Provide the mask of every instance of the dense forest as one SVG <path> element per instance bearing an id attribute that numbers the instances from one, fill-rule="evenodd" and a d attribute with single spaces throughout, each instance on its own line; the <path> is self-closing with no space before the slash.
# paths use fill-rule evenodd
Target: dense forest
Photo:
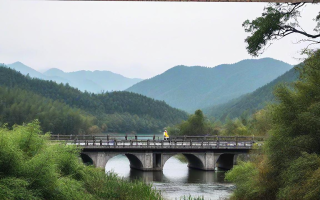
<path id="1" fill-rule="evenodd" d="M 191 113 L 198 109 L 201 109 L 215 105 L 225 103 L 244 94 L 251 92 L 275 79 L 292 68 L 292 66 L 284 62 L 268 58 L 262 58 L 264 59 L 253 60 L 243 60 L 234 64 L 225 64 L 210 68 L 208 67 L 193 66 L 189 67 L 183 65 L 174 67 L 159 75 L 149 79 L 140 82 L 127 89 L 127 91 L 138 93 L 155 99 L 162 100 L 174 107 L 182 109 Z"/>
<path id="2" fill-rule="evenodd" d="M 66 84 L 58 84 L 52 81 L 46 81 L 25 76 L 14 70 L 0 66 L 0 91 L 2 95 L 0 97 L 0 123 L 7 123 L 11 125 L 29 121 L 36 118 L 40 120 L 44 131 L 49 131 L 55 134 L 78 134 L 107 132 L 152 132 L 159 131 L 164 127 L 178 123 L 187 118 L 187 114 L 185 112 L 172 108 L 162 101 L 157 101 L 138 94 L 127 92 L 116 92 L 97 94 L 82 92 Z"/>
<path id="3" fill-rule="evenodd" d="M 275 97 L 273 93 L 274 89 L 281 84 L 285 84 L 290 85 L 292 82 L 297 80 L 299 75 L 297 68 L 302 66 L 298 65 L 293 68 L 287 72 L 271 82 L 259 88 L 253 92 L 232 100 L 224 104 L 214 106 L 203 109 L 203 111 L 209 118 L 212 117 L 221 121 L 226 121 L 226 119 L 233 119 L 240 116 L 244 114 L 249 115 L 254 113 L 262 109 L 269 103 L 275 102 Z"/>

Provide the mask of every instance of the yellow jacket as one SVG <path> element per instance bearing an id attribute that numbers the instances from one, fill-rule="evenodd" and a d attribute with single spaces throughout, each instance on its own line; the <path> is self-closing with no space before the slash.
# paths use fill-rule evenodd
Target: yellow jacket
<path id="1" fill-rule="evenodd" d="M 167 132 L 165 131 L 164 133 L 164 137 L 169 138 L 169 136 Z"/>

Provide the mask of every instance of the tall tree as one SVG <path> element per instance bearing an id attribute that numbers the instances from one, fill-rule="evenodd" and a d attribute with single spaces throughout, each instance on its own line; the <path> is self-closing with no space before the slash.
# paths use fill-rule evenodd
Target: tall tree
<path id="1" fill-rule="evenodd" d="M 230 172 L 227 176 L 228 179 L 237 183 L 237 189 L 234 195 L 235 199 L 294 199 L 298 200 L 303 199 L 319 199 L 320 193 L 320 186 L 319 182 L 320 178 L 320 92 L 319 88 L 320 82 L 320 49 L 310 55 L 300 70 L 300 80 L 294 83 L 293 88 L 281 86 L 276 90 L 275 94 L 279 101 L 279 104 L 274 104 L 271 111 L 272 119 L 272 126 L 271 135 L 265 145 L 265 156 L 252 163 L 242 164 Z M 241 174 L 242 178 L 238 178 Z"/>
<path id="2" fill-rule="evenodd" d="M 253 56 L 257 56 L 263 52 L 266 46 L 271 45 L 271 41 L 280 39 L 289 35 L 294 34 L 299 34 L 305 36 L 306 39 L 301 40 L 309 43 L 306 49 L 311 45 L 320 43 L 319 36 L 320 38 L 320 12 L 315 18 L 316 25 L 315 25 L 314 32 L 307 32 L 299 25 L 298 19 L 300 16 L 300 12 L 305 3 L 271 3 L 266 7 L 265 7 L 261 17 L 259 17 L 251 21 L 247 20 L 242 24 L 246 32 L 251 33 L 251 35 L 244 40 L 248 44 L 246 48 L 249 54 Z M 318 0 L 313 1 L 318 3 Z"/>

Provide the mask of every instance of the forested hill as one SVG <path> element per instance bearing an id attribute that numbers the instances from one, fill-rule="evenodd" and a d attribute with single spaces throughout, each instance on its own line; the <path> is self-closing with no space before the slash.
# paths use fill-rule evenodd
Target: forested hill
<path id="1" fill-rule="evenodd" d="M 126 132 L 130 131 L 145 132 L 150 132 L 159 131 L 166 126 L 178 123 L 187 118 L 187 114 L 184 112 L 169 106 L 163 101 L 157 101 L 141 95 L 128 92 L 115 92 L 99 94 L 88 93 L 84 93 L 77 89 L 73 88 L 68 85 L 58 84 L 52 81 L 46 81 L 27 77 L 16 71 L 5 67 L 0 67 L 0 85 L 2 93 L 1 98 L 1 114 L 0 122 L 12 124 L 16 123 L 27 122 L 32 118 L 32 113 L 41 113 L 42 115 L 38 115 L 40 122 L 44 123 L 40 116 L 44 116 L 58 107 L 61 112 L 61 116 L 57 121 L 69 121 L 67 115 L 64 111 L 72 113 L 77 116 L 80 121 L 79 128 L 82 127 L 83 123 L 88 123 L 81 131 L 86 133 L 90 127 L 91 132 L 108 131 L 117 132 Z M 29 99 L 33 99 L 40 105 L 35 107 Z M 19 95 L 19 99 L 11 95 L 13 93 L 17 94 L 22 93 L 25 95 Z M 55 127 L 54 123 L 49 126 L 46 124 L 42 127 Z M 68 133 L 65 128 L 58 133 Z M 55 122 L 49 120 L 48 124 Z M 73 130 L 74 135 L 78 130 Z M 50 102 L 51 106 L 46 105 Z"/>
<path id="2" fill-rule="evenodd" d="M 86 70 L 71 72 L 63 72 L 62 70 L 54 68 L 50 69 L 43 73 L 41 73 L 24 64 L 20 62 L 16 62 L 6 66 L 20 72 L 24 75 L 28 75 L 32 78 L 38 78 L 44 80 L 50 80 L 54 81 L 58 83 L 62 83 L 66 84 L 67 83 L 71 86 L 77 88 L 82 91 L 86 91 L 96 93 L 100 93 L 103 91 L 120 91 L 124 90 L 138 82 L 143 79 L 132 78 L 128 78 L 118 74 L 108 71 L 84 71 Z"/>
<path id="3" fill-rule="evenodd" d="M 207 108 L 206 107 L 203 111 L 206 115 L 210 117 L 214 117 L 223 121 L 228 117 L 231 119 L 238 117 L 245 113 L 246 114 L 251 114 L 265 107 L 267 103 L 274 102 L 274 97 L 273 93 L 274 89 L 277 85 L 281 83 L 288 84 L 297 80 L 299 75 L 296 69 L 299 66 L 297 66 L 284 74 L 273 81 L 258 89 L 251 93 L 247 94 L 223 104 Z"/>
<path id="4" fill-rule="evenodd" d="M 292 68 L 292 66 L 284 62 L 268 58 L 256 60 L 244 60 L 234 64 L 227 64 L 221 65 L 211 68 L 196 66 L 192 67 L 180 66 L 173 67 L 162 74 L 147 80 L 141 81 L 126 90 L 129 91 L 145 95 L 154 99 L 163 100 L 172 106 L 178 108 L 191 112 L 199 108 L 203 108 L 223 103 L 247 93 L 251 92 L 260 87 L 270 82 Z"/>

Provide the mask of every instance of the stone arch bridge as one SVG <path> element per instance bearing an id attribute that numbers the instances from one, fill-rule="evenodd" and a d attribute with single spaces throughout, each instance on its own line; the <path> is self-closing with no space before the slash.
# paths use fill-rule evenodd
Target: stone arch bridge
<path id="1" fill-rule="evenodd" d="M 252 149 L 254 140 L 260 138 L 246 137 L 201 137 L 197 136 L 179 137 L 172 138 L 170 141 L 165 141 L 154 136 L 149 139 L 145 139 L 140 136 L 130 136 L 133 138 L 131 139 L 125 136 L 118 140 L 116 136 L 112 137 L 108 136 L 71 136 L 53 135 L 51 140 L 62 140 L 66 142 L 66 144 L 81 146 L 82 150 L 81 157 L 84 162 L 92 163 L 97 167 L 104 168 L 110 159 L 118 155 L 124 155 L 129 159 L 131 168 L 146 171 L 158 171 L 162 170 L 167 160 L 177 154 L 183 154 L 188 161 L 188 167 L 201 170 L 215 170 L 217 166 L 218 168 L 231 169 L 236 164 L 237 156 L 241 154 L 248 154 Z"/>

